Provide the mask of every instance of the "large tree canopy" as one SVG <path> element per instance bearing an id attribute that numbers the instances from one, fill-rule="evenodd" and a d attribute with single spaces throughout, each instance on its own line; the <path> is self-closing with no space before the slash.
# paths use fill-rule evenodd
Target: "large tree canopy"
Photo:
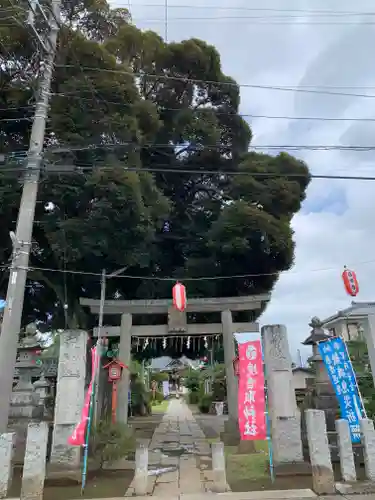
<path id="1" fill-rule="evenodd" d="M 272 290 L 279 273 L 292 265 L 294 249 L 291 218 L 299 210 L 309 179 L 307 166 L 284 152 L 275 157 L 251 152 L 251 129 L 239 113 L 240 89 L 234 80 L 223 74 L 218 51 L 203 41 L 195 39 L 166 44 L 155 32 L 137 30 L 125 9 L 111 9 L 105 0 L 65 0 L 58 45 L 44 155 L 45 165 L 54 167 L 55 173 L 43 173 L 39 191 L 30 267 L 82 271 L 89 274 L 76 274 L 38 270 L 30 271 L 25 313 L 28 320 L 34 317 L 45 320 L 48 312 L 58 324 L 87 326 L 77 301 L 80 296 L 99 297 L 99 278 L 90 276 L 104 267 L 110 272 L 126 265 L 128 274 L 140 278 L 109 280 L 108 295 L 126 298 L 162 298 L 171 296 L 171 282 L 141 278 L 186 277 L 194 278 L 239 275 L 253 275 L 242 278 L 191 281 L 187 283 L 188 296 L 226 296 L 264 293 Z M 25 12 L 23 3 L 0 0 L 0 153 L 7 153 L 6 168 L 0 177 L 0 262 L 5 265 L 10 255 L 9 230 L 14 228 L 19 205 L 21 167 L 27 150 L 40 65 L 40 50 L 36 52 L 37 41 L 24 22 Z M 75 173 L 64 173 L 64 165 L 75 165 Z M 4 297 L 7 277 L 4 272 L 0 292 Z M 48 212 L 44 207 L 51 202 L 55 205 Z M 63 302 L 70 304 L 64 316 Z M 243 170 L 247 175 L 229 175 Z"/>

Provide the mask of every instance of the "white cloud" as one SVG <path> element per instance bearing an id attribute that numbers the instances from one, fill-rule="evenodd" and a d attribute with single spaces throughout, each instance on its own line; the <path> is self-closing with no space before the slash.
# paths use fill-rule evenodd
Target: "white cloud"
<path id="1" fill-rule="evenodd" d="M 358 87 L 374 85 L 373 90 L 351 88 L 345 91 L 360 94 L 375 94 L 374 63 L 371 48 L 375 32 L 375 25 L 354 23 L 374 21 L 374 17 L 364 16 L 318 17 L 315 13 L 296 18 L 297 13 L 290 12 L 291 18 L 284 20 L 288 25 L 266 24 L 266 19 L 256 20 L 249 17 L 289 14 L 266 11 L 234 11 L 234 7 L 269 9 L 291 9 L 372 12 L 372 0 L 361 0 L 354 5 L 351 0 L 287 0 L 281 3 L 276 0 L 256 0 L 250 4 L 244 0 L 195 0 L 191 3 L 184 0 L 170 0 L 170 5 L 191 5 L 185 8 L 168 8 L 168 35 L 170 41 L 198 37 L 216 46 L 220 53 L 224 72 L 236 78 L 238 82 L 269 85 Z M 375 263 L 364 263 L 374 259 L 375 237 L 372 218 L 375 211 L 375 183 L 314 180 L 310 186 L 304 208 L 293 220 L 296 245 L 295 268 L 281 276 L 272 296 L 272 300 L 262 319 L 262 323 L 283 323 L 287 325 L 292 349 L 297 349 L 299 344 L 309 333 L 308 323 L 312 316 L 325 317 L 349 305 L 350 299 L 345 293 L 341 280 L 342 267 L 346 264 L 357 270 L 360 286 L 359 300 L 375 300 Z M 375 99 L 242 88 L 241 112 L 248 114 L 304 116 L 375 117 Z M 254 144 L 333 144 L 356 145 L 375 144 L 375 125 L 370 122 L 300 121 L 253 119 Z M 300 153 L 299 156 L 307 161 L 313 173 L 332 174 L 375 174 L 375 169 L 372 164 L 373 153 L 325 151 Z M 135 24 L 142 28 L 155 30 L 164 36 L 164 6 L 149 8 L 133 0 L 130 4 Z M 341 202 L 318 213 L 313 213 L 314 207 L 335 199 L 339 193 Z M 211 18 L 216 17 L 237 17 L 237 19 L 193 20 L 194 17 Z M 352 23 L 352 24 L 308 25 L 319 22 Z M 125 7 L 129 5 L 125 0 L 113 3 Z M 161 0 L 154 0 L 154 4 L 161 4 Z M 228 6 L 233 10 L 219 10 Z M 194 8 L 205 5 L 207 9 Z M 149 22 L 159 18 L 160 22 Z M 274 18 L 271 22 L 281 22 Z"/>

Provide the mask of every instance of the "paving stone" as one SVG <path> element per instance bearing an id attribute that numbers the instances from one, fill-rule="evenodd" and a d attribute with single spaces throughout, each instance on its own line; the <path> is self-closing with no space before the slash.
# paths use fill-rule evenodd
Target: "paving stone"
<path id="1" fill-rule="evenodd" d="M 174 471 L 165 473 L 157 477 L 156 481 L 157 485 L 159 483 L 164 483 L 177 482 L 179 478 L 179 471 L 177 470 Z"/>
<path id="2" fill-rule="evenodd" d="M 156 496 L 164 498 L 169 500 L 170 495 L 179 495 L 179 488 L 178 483 L 156 483 L 154 489 L 153 496 Z"/>
<path id="3" fill-rule="evenodd" d="M 166 473 L 159 476 L 150 476 L 151 480 L 148 487 L 148 495 L 152 494 L 154 498 L 159 497 L 164 500 L 169 500 L 182 494 L 202 495 L 206 492 L 210 493 L 212 485 L 211 456 L 210 446 L 203 433 L 186 404 L 180 400 L 172 400 L 167 411 L 152 438 L 149 447 L 150 451 L 149 460 L 150 465 L 177 466 L 178 470 Z M 125 496 L 131 496 L 134 492 L 131 484 Z M 177 453 L 178 448 L 185 449 L 182 454 Z"/>

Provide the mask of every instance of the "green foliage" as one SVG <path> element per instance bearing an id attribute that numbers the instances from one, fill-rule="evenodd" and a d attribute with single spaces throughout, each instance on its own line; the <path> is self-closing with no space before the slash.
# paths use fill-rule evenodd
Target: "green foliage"
<path id="1" fill-rule="evenodd" d="M 130 372 L 133 377 L 139 377 L 142 371 L 141 364 L 139 361 L 132 359 L 130 363 Z"/>
<path id="2" fill-rule="evenodd" d="M 226 401 L 227 397 L 226 383 L 225 376 L 225 366 L 221 364 L 215 366 L 215 370 L 213 375 L 212 388 L 212 395 L 213 401 Z"/>
<path id="3" fill-rule="evenodd" d="M 106 462 L 111 463 L 122 458 L 127 456 L 130 452 L 134 451 L 135 445 L 135 440 L 131 428 L 124 424 L 120 423 L 113 423 L 106 421 L 100 421 L 97 426 L 93 428 L 90 438 L 90 445 L 89 449 L 92 456 L 99 461 L 101 469 Z"/>
<path id="4" fill-rule="evenodd" d="M 158 384 L 159 386 L 163 381 L 167 381 L 169 380 L 169 376 L 168 373 L 162 372 L 153 372 L 150 377 L 152 379 L 150 380 L 155 380 Z"/>
<path id="5" fill-rule="evenodd" d="M 289 269 L 293 262 L 292 217 L 300 208 L 310 178 L 306 164 L 283 152 L 276 157 L 249 152 L 252 134 L 249 126 L 239 113 L 240 89 L 236 82 L 222 72 L 220 56 L 214 47 L 197 38 L 168 44 L 155 33 L 136 29 L 126 9 L 112 9 L 105 0 L 63 0 L 64 25 L 60 31 L 44 157 L 47 164 L 76 166 L 75 173 L 43 175 L 39 190 L 30 267 L 61 269 L 73 269 L 95 274 L 105 267 L 109 273 L 126 265 L 126 273 L 139 279 L 112 279 L 107 281 L 107 297 L 129 299 L 171 298 L 171 284 L 166 280 L 148 281 L 141 277 L 188 277 L 255 274 L 253 278 L 189 281 L 188 297 L 231 296 L 271 292 L 280 272 Z M 6 16 L 8 22 L 0 24 L 0 61 L 1 65 L 0 100 L 1 118 L 0 151 L 9 155 L 7 161 L 13 169 L 0 175 L 0 264 L 6 264 L 11 253 L 9 231 L 17 217 L 21 188 L 18 171 L 25 159 L 39 71 L 39 61 L 34 49 L 32 34 L 24 24 L 26 1 L 0 0 L 0 16 Z M 34 271 L 29 272 L 24 314 L 25 323 L 37 319 L 47 323 L 46 313 L 52 313 L 51 327 L 92 328 L 94 318 L 87 318 L 79 303 L 80 296 L 100 297 L 100 280 L 90 275 Z M 164 351 L 159 343 L 139 352 L 137 356 L 181 355 L 172 345 Z M 162 173 L 130 172 L 127 167 L 172 169 L 177 172 Z M 260 173 L 262 177 L 221 175 L 220 171 Z M 0 280 L 0 295 L 5 295 L 8 277 L 4 272 Z M 56 205 L 52 212 L 46 212 L 44 206 L 51 201 Z M 169 222 L 170 232 L 161 230 L 165 221 Z M 202 356 L 205 348 L 201 345 L 195 349 Z M 209 169 L 216 174 L 195 173 Z M 191 174 L 181 174 L 177 170 L 191 170 Z"/>
<path id="6" fill-rule="evenodd" d="M 190 369 L 187 373 L 185 377 L 185 381 L 184 384 L 187 389 L 191 392 L 195 392 L 199 391 L 201 384 L 201 379 L 200 372 L 196 370 Z"/>
<path id="7" fill-rule="evenodd" d="M 153 398 L 152 403 L 152 405 L 159 404 L 163 401 L 164 401 L 164 394 L 158 391 L 155 394 L 155 398 Z"/>
<path id="8" fill-rule="evenodd" d="M 188 402 L 191 404 L 198 404 L 200 399 L 200 393 L 197 391 L 190 391 L 188 395 Z"/>
<path id="9" fill-rule="evenodd" d="M 199 399 L 198 406 L 199 409 L 201 413 L 209 413 L 213 400 L 213 395 L 211 394 L 202 394 Z"/>
<path id="10" fill-rule="evenodd" d="M 375 419 L 375 394 L 371 368 L 368 355 L 367 345 L 364 340 L 347 341 L 347 345 L 350 357 L 356 376 L 358 385 L 364 404 L 368 418 Z"/>
<path id="11" fill-rule="evenodd" d="M 138 378 L 134 379 L 136 380 L 132 380 L 131 385 L 132 409 L 134 415 L 139 415 L 144 416 L 150 412 L 151 396 L 150 392 L 146 388 L 143 382 Z"/>

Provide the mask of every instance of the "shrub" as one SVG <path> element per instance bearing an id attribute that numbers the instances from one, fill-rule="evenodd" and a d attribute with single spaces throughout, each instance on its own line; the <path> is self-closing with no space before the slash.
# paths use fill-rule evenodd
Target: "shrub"
<path id="1" fill-rule="evenodd" d="M 198 371 L 194 370 L 189 370 L 185 378 L 185 382 L 184 383 L 185 387 L 191 391 L 192 392 L 196 392 L 199 390 L 201 383 L 200 373 Z"/>
<path id="2" fill-rule="evenodd" d="M 168 381 L 169 380 L 169 376 L 168 373 L 162 372 L 153 372 L 151 375 L 151 379 L 156 381 L 159 385 L 160 384 L 164 381 Z"/>
<path id="3" fill-rule="evenodd" d="M 197 391 L 191 391 L 189 394 L 189 403 L 192 404 L 198 404 L 200 399 L 199 392 Z"/>
<path id="4" fill-rule="evenodd" d="M 160 402 L 164 401 L 164 394 L 161 392 L 157 391 L 155 394 L 155 401 L 159 403 L 162 403 Z"/>
<path id="5" fill-rule="evenodd" d="M 99 460 L 100 468 L 102 468 L 105 462 L 111 463 L 125 457 L 135 449 L 135 440 L 131 428 L 125 424 L 121 423 L 113 423 L 106 421 L 100 421 L 97 426 L 93 428 L 90 437 L 90 447 L 89 449 L 92 456 Z"/>
<path id="6" fill-rule="evenodd" d="M 147 391 L 145 386 L 141 380 L 137 379 L 133 380 L 132 379 L 131 388 L 132 410 L 134 415 L 139 415 L 143 416 L 147 413 L 150 402 L 151 394 Z"/>
<path id="7" fill-rule="evenodd" d="M 212 394 L 208 393 L 210 394 L 203 394 L 200 398 L 198 405 L 198 407 L 201 413 L 209 413 L 209 411 L 210 411 L 213 399 L 212 398 Z"/>

